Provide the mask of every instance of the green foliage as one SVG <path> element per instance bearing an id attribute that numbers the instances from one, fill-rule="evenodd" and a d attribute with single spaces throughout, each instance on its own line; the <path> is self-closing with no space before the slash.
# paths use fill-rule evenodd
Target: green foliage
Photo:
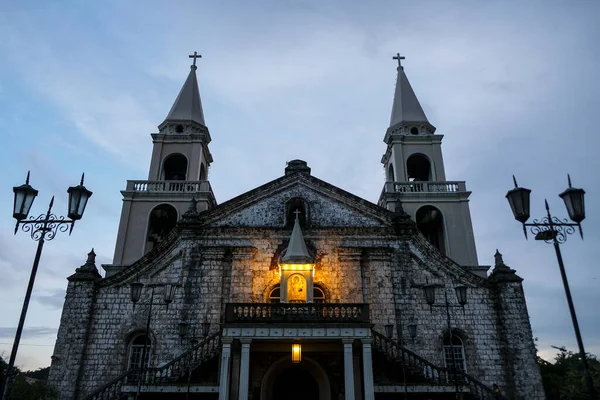
<path id="1" fill-rule="evenodd" d="M 548 400 L 582 400 L 589 399 L 588 391 L 581 360 L 579 353 L 574 353 L 563 348 L 556 357 L 554 363 L 550 363 L 542 359 L 538 358 L 538 362 L 542 376 L 545 391 Z M 587 354 L 587 357 L 590 371 L 597 391 L 600 387 L 600 362 L 595 356 Z"/>
<path id="2" fill-rule="evenodd" d="M 8 398 L 10 400 L 51 400 L 58 399 L 57 392 L 46 383 L 49 367 L 45 368 L 42 368 L 35 371 L 29 371 L 23 374 L 17 367 L 15 370 L 16 376 L 13 377 Z M 0 382 L 3 382 L 4 378 L 4 374 L 7 368 L 7 364 L 0 356 Z M 29 378 L 34 378 L 34 380 L 28 379 Z"/>

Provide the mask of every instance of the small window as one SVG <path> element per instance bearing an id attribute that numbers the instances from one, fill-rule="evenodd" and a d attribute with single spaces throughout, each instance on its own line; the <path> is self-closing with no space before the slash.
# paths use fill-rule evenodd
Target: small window
<path id="1" fill-rule="evenodd" d="M 410 133 L 414 135 L 418 135 L 419 133 L 419 131 L 417 127 L 411 127 L 410 132 Z"/>
<path id="2" fill-rule="evenodd" d="M 180 154 L 172 154 L 167 157 L 164 162 L 163 169 L 164 180 L 176 180 L 174 181 L 186 180 L 188 163 L 187 159 L 184 155 Z"/>
<path id="3" fill-rule="evenodd" d="M 307 211 L 308 213 L 308 207 L 306 207 L 305 201 L 301 198 L 292 198 L 286 202 L 286 228 L 293 228 L 296 217 L 296 211 L 298 216 L 300 226 L 303 230 L 307 228 L 308 218 Z"/>
<path id="4" fill-rule="evenodd" d="M 146 251 L 149 251 L 165 237 L 176 225 L 178 216 L 177 211 L 171 204 L 160 204 L 152 210 L 149 216 L 148 232 L 147 239 Z"/>
<path id="5" fill-rule="evenodd" d="M 128 370 L 137 369 L 141 367 L 142 363 L 142 359 L 144 350 L 144 346 L 146 346 L 146 353 L 145 357 L 146 363 L 146 367 L 148 367 L 150 358 L 151 343 L 150 339 L 143 334 L 142 334 L 135 337 L 131 343 L 130 348 L 128 362 Z"/>
<path id="6" fill-rule="evenodd" d="M 407 160 L 407 172 L 409 181 L 431 181 L 431 165 L 428 158 L 421 154 L 412 154 Z"/>
<path id="7" fill-rule="evenodd" d="M 280 286 L 278 285 L 274 288 L 273 288 L 269 294 L 269 303 L 280 303 Z"/>
<path id="8" fill-rule="evenodd" d="M 184 129 L 183 125 L 179 124 L 177 124 L 175 129 L 176 133 L 183 133 Z"/>
<path id="9" fill-rule="evenodd" d="M 453 361 L 457 371 L 467 373 L 466 366 L 465 353 L 463 343 L 459 336 L 453 334 L 451 340 L 449 335 L 444 338 L 444 353 L 445 365 L 451 372 L 452 370 Z M 454 379 L 452 376 L 449 378 Z"/>
<path id="10" fill-rule="evenodd" d="M 313 289 L 313 301 L 314 303 L 318 303 L 320 304 L 325 303 L 325 294 L 323 290 L 322 289 L 315 286 Z"/>

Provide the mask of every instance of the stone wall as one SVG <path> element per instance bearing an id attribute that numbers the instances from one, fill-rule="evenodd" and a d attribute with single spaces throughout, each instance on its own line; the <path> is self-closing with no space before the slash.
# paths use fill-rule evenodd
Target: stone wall
<path id="1" fill-rule="evenodd" d="M 265 302 L 268 290 L 278 283 L 277 258 L 289 239 L 290 231 L 279 227 L 253 227 L 215 226 L 201 228 L 181 227 L 156 249 L 126 270 L 103 280 L 69 284 L 50 380 L 59 387 L 64 398 L 70 398 L 78 379 L 80 394 L 86 394 L 126 371 L 131 337 L 145 329 L 153 284 L 155 288 L 150 328 L 152 341 L 151 362 L 155 366 L 168 362 L 189 348 L 189 341 L 179 339 L 178 325 L 181 320 L 200 322 L 207 318 L 215 331 L 219 327 L 226 302 Z M 451 311 L 451 328 L 463 339 L 468 372 L 489 386 L 495 383 L 504 389 L 516 385 L 520 393 L 527 393 L 531 399 L 542 399 L 539 372 L 533 360 L 535 351 L 520 282 L 515 282 L 498 289 L 498 285 L 465 270 L 443 256 L 419 234 L 400 235 L 390 227 L 368 228 L 348 227 L 327 228 L 314 226 L 303 231 L 308 247 L 316 252 L 314 281 L 325 287 L 329 301 L 370 303 L 371 321 L 380 333 L 385 333 L 384 325 L 391 323 L 400 328 L 407 347 L 435 364 L 443 366 L 443 338 L 447 331 L 445 307 L 428 307 L 422 292 L 422 284 L 435 283 L 445 286 L 451 303 L 456 304 L 454 287 L 461 284 L 469 286 L 468 303 L 463 307 L 453 307 Z M 173 303 L 167 308 L 162 302 L 162 283 L 179 283 Z M 146 285 L 142 298 L 135 308 L 130 300 L 130 284 L 137 279 Z M 409 323 L 417 323 L 417 338 L 410 340 L 407 328 Z M 440 288 L 437 303 L 442 304 L 445 296 Z"/>

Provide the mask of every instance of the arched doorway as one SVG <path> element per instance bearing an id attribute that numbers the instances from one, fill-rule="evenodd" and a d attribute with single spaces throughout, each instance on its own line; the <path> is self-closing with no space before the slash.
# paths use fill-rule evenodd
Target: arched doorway
<path id="1" fill-rule="evenodd" d="M 331 400 L 331 388 L 328 376 L 324 369 L 314 360 L 303 355 L 301 363 L 297 364 L 292 363 L 290 356 L 283 357 L 272 364 L 266 372 L 262 380 L 261 389 L 261 400 L 287 400 L 306 399 Z"/>
<path id="2" fill-rule="evenodd" d="M 280 374 L 273 386 L 271 400 L 304 400 L 308 399 L 315 400 L 319 400 L 319 388 L 318 383 L 311 373 L 299 366 L 295 365 L 288 368 Z"/>

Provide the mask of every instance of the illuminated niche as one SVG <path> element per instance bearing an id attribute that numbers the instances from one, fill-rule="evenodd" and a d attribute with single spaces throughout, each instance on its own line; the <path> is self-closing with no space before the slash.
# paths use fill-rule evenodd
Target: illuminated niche
<path id="1" fill-rule="evenodd" d="M 299 221 L 299 211 L 295 211 L 296 216 L 293 229 L 288 246 L 281 258 L 279 263 L 280 277 L 280 301 L 283 303 L 313 303 L 314 259 L 309 253 L 305 242 L 303 236 Z"/>

